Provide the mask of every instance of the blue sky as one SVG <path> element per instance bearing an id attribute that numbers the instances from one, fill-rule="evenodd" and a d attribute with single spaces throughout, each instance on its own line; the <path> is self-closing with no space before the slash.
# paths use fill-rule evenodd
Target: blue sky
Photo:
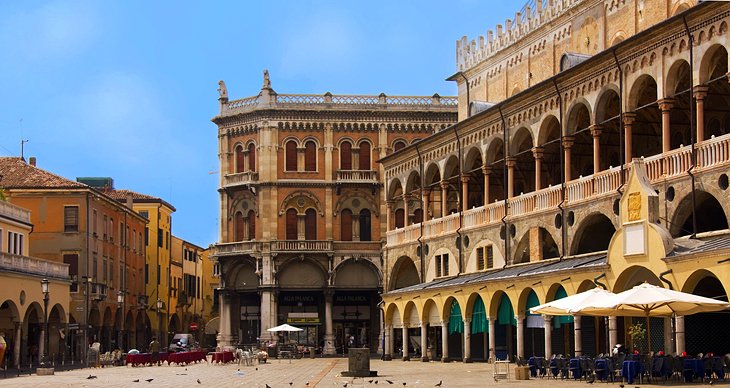
<path id="1" fill-rule="evenodd" d="M 487 0 L 415 1 L 239 1 L 233 2 L 129 1 L 4 1 L 0 6 L 0 156 L 20 156 L 20 138 L 27 139 L 24 156 L 37 156 L 39 167 L 71 179 L 82 176 L 111 176 L 117 187 L 164 198 L 178 209 L 173 216 L 173 234 L 204 247 L 217 241 L 218 232 L 218 171 L 216 128 L 210 120 L 217 112 L 217 80 L 225 80 L 231 100 L 257 94 L 261 88 L 263 68 L 269 69 L 273 89 L 280 93 L 422 95 L 455 95 L 455 84 L 443 80 L 455 72 L 455 41 L 465 34 L 471 39 L 513 16 L 524 3 Z"/>

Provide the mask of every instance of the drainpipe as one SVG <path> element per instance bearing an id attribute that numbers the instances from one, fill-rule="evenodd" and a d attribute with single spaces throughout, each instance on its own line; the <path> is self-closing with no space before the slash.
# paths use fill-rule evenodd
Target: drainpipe
<path id="1" fill-rule="evenodd" d="M 615 48 L 612 52 L 619 75 L 619 143 L 620 153 L 619 157 L 620 159 L 619 163 L 620 167 L 620 181 L 621 183 L 617 191 L 620 196 L 623 194 L 622 189 L 625 182 L 624 166 L 625 154 L 624 130 L 623 115 L 623 84 L 624 76 Z"/>
<path id="2" fill-rule="evenodd" d="M 467 78 L 464 74 L 463 72 L 459 72 L 458 74 L 464 79 L 466 88 L 466 94 L 467 102 L 466 100 L 467 114 L 466 116 L 467 118 L 471 116 L 470 101 L 470 93 L 469 82 Z"/>
<path id="3" fill-rule="evenodd" d="M 559 153 L 561 172 L 560 170 L 561 180 L 561 201 L 558 205 L 561 216 L 561 254 L 558 261 L 562 261 L 565 256 L 567 241 L 567 225 L 564 205 L 566 201 L 565 162 L 564 147 L 563 114 L 562 97 L 556 79 L 553 79 L 553 83 L 556 93 L 558 101 L 560 130 L 560 149 Z"/>
<path id="4" fill-rule="evenodd" d="M 503 168 L 503 191 L 505 207 L 503 216 L 501 221 L 505 231 L 504 238 L 504 251 L 505 253 L 503 269 L 507 267 L 507 264 L 510 257 L 510 248 L 509 239 L 510 237 L 509 224 L 507 220 L 509 206 L 508 189 L 508 181 L 507 162 L 509 153 L 508 140 L 509 140 L 507 123 L 502 111 L 501 105 L 497 105 L 501 119 L 503 130 L 504 157 Z"/>
<path id="5" fill-rule="evenodd" d="M 422 212 L 422 218 L 419 229 L 419 236 L 417 240 L 419 245 L 420 257 L 421 282 L 425 282 L 425 276 L 426 272 L 425 267 L 425 255 L 422 238 L 423 236 L 424 224 L 426 220 L 428 214 L 427 209 L 424 209 L 423 194 L 424 187 L 423 166 L 423 161 L 422 156 L 420 152 L 419 145 L 418 141 L 414 143 L 418 159 L 419 168 L 420 186 L 420 198 L 419 200 Z"/>
<path id="6" fill-rule="evenodd" d="M 693 239 L 696 238 L 697 229 L 696 208 L 696 190 L 695 177 L 693 173 L 697 161 L 696 150 L 696 131 L 694 107 L 694 98 L 693 89 L 694 83 L 692 78 L 694 69 L 693 66 L 693 53 L 694 39 L 690 32 L 690 30 L 685 16 L 683 16 L 683 21 L 688 40 L 689 51 L 690 81 L 689 106 L 690 118 L 691 150 L 691 165 L 687 172 L 691 180 L 692 225 L 693 225 L 692 233 L 689 237 Z"/>
<path id="7" fill-rule="evenodd" d="M 595 277 L 594 276 L 593 282 L 600 287 L 605 290 L 609 290 L 608 289 L 607 285 L 599 281 L 599 279 L 607 277 L 605 272 L 601 274 Z"/>
<path id="8" fill-rule="evenodd" d="M 659 279 L 663 282 L 667 284 L 670 290 L 674 290 L 673 286 L 670 280 L 666 279 L 665 276 L 673 272 L 672 268 L 667 270 L 659 274 Z"/>
<path id="9" fill-rule="evenodd" d="M 463 195 L 461 186 L 462 166 L 462 154 L 460 138 L 457 131 L 456 126 L 453 126 L 454 133 L 457 141 L 458 163 L 458 177 L 456 186 L 457 188 L 457 198 L 460 198 L 458 211 L 459 213 L 459 225 L 456 231 L 459 243 L 458 250 L 458 256 L 459 273 L 463 273 L 463 244 L 461 231 L 463 220 L 463 209 L 467 200 Z"/>

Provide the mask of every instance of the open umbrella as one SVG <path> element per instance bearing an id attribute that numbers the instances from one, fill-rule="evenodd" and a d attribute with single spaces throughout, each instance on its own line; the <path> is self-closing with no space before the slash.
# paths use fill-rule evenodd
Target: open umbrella
<path id="1" fill-rule="evenodd" d="M 649 317 L 653 316 L 690 315 L 702 312 L 709 312 L 718 311 L 730 308 L 730 303 L 682 292 L 667 289 L 645 283 L 602 300 L 598 300 L 578 308 L 569 309 L 574 314 L 601 316 L 626 316 L 647 317 L 647 326 L 649 350 L 651 350 L 651 329 Z"/>
<path id="2" fill-rule="evenodd" d="M 283 324 L 278 326 L 267 329 L 267 331 L 274 332 L 294 332 L 303 331 L 303 329 L 299 328 L 287 324 Z"/>
<path id="3" fill-rule="evenodd" d="M 575 314 L 572 310 L 578 310 L 587 305 L 591 305 L 606 299 L 608 297 L 616 295 L 604 289 L 594 288 L 586 291 L 559 299 L 537 306 L 530 308 L 530 312 L 533 314 L 558 315 L 571 315 Z"/>

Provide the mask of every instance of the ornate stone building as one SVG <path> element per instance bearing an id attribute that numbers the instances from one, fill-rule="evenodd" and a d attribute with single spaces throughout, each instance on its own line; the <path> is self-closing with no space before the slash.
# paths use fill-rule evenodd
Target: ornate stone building
<path id="1" fill-rule="evenodd" d="M 598 286 L 617 293 L 643 282 L 726 300 L 730 282 L 727 259 L 730 252 L 728 178 L 730 163 L 730 115 L 728 111 L 728 29 L 730 6 L 727 2 L 574 0 L 549 2 L 536 0 L 485 38 L 457 41 L 457 73 L 450 78 L 459 84 L 459 123 L 382 159 L 389 219 L 383 269 L 386 352 L 393 356 L 468 360 L 554 354 L 599 354 L 618 343 L 634 346 L 624 329 L 636 318 L 544 317 L 529 314 L 530 307 Z M 728 353 L 730 340 L 713 335 L 728 324 L 727 314 L 716 313 L 652 320 L 652 340 L 653 350 Z"/>
<path id="2" fill-rule="evenodd" d="M 376 161 L 456 122 L 456 98 L 348 95 L 306 95 L 276 94 L 265 71 L 263 88 L 257 96 L 229 101 L 225 83 L 220 82 L 220 113 L 212 121 L 218 125 L 220 171 L 220 237 L 211 254 L 220 272 L 220 318 L 219 345 L 248 344 L 271 338 L 266 329 L 284 323 L 293 323 L 306 329 L 296 338 L 300 344 L 319 346 L 328 354 L 344 351 L 351 337 L 356 344 L 377 348 L 382 317 L 377 306 L 383 282 L 382 232 L 385 228 L 387 209 L 383 199 L 382 170 Z"/>

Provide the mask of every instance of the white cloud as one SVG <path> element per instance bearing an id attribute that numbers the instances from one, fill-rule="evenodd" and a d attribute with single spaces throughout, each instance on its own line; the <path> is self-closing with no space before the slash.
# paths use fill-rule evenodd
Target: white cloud
<path id="1" fill-rule="evenodd" d="M 78 1 L 56 1 L 43 4 L 38 8 L 10 13 L 0 16 L 0 47 L 4 47 L 10 53 L 25 59 L 37 60 L 54 58 L 73 55 L 89 46 L 98 37 L 99 14 L 96 10 L 93 3 L 86 3 Z"/>

